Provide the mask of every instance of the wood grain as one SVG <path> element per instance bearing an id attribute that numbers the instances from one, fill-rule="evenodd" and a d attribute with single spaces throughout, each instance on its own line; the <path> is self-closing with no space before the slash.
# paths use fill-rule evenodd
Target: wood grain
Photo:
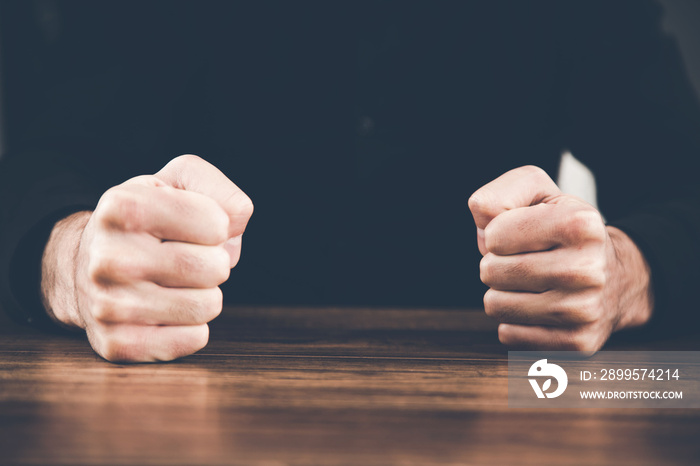
<path id="1" fill-rule="evenodd" d="M 431 310 L 260 308 L 229 308 L 212 325 L 211 342 L 202 352 L 169 364 L 114 365 L 97 358 L 81 335 L 48 335 L 29 329 L 6 326 L 0 331 L 0 461 L 4 464 L 223 464 L 260 465 L 313 464 L 328 465 L 432 464 L 525 465 L 630 465 L 697 464 L 700 458 L 700 413 L 695 410 L 517 410 L 507 408 L 507 350 L 496 340 L 496 326 L 479 311 Z M 697 350 L 697 336 L 671 342 L 623 340 L 611 344 L 616 349 L 656 348 Z"/>

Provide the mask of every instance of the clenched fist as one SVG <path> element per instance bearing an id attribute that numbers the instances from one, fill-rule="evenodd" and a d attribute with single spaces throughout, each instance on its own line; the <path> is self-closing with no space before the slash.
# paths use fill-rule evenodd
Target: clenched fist
<path id="1" fill-rule="evenodd" d="M 477 227 L 478 247 L 483 256 L 480 266 L 481 279 L 489 288 L 484 297 L 485 312 L 499 321 L 499 339 L 505 344 L 534 349 L 596 351 L 602 347 L 612 332 L 646 323 L 650 318 L 653 306 L 649 268 L 640 251 L 627 235 L 614 227 L 606 226 L 596 209 L 576 197 L 563 194 L 543 170 L 532 165 L 512 170 L 476 191 L 468 201 Z"/>
<path id="2" fill-rule="evenodd" d="M 172 360 L 196 352 L 208 342 L 208 323 L 222 310 L 222 295 L 219 285 L 227 280 L 240 255 L 241 236 L 254 209 L 250 199 L 214 166 L 196 156 L 186 155 L 174 159 L 156 174 L 136 177 L 106 191 L 93 212 L 79 212 L 57 223 L 52 232 L 42 260 L 42 293 L 45 305 L 54 318 L 65 325 L 84 328 L 94 350 L 108 361 L 140 362 Z"/>

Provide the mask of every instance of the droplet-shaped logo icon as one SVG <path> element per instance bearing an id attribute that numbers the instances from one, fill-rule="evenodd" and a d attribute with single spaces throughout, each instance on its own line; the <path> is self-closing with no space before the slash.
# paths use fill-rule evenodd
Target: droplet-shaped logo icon
<path id="1" fill-rule="evenodd" d="M 555 398 L 564 393 L 568 383 L 568 377 L 565 371 L 558 365 L 552 363 L 548 363 L 546 359 L 542 359 L 535 362 L 530 368 L 528 372 L 528 377 L 549 377 L 543 382 L 541 389 L 536 379 L 528 379 L 538 398 Z M 552 377 L 557 381 L 557 387 L 552 393 L 548 392 L 552 383 Z"/>

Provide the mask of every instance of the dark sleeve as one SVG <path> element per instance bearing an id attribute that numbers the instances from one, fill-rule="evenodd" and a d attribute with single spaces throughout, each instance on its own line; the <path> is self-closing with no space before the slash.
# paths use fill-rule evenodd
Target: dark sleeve
<path id="1" fill-rule="evenodd" d="M 74 212 L 93 209 L 98 196 L 76 172 L 70 170 L 62 164 L 55 163 L 51 154 L 25 154 L 7 154 L 0 163 L 0 210 L 2 229 L 0 233 L 0 302 L 2 309 L 17 321 L 47 325 L 49 321 L 41 303 L 39 290 L 41 257 L 50 232 L 55 222 Z"/>
<path id="2" fill-rule="evenodd" d="M 571 152 L 591 168 L 597 180 L 599 206 L 608 223 L 626 232 L 640 248 L 651 267 L 655 300 L 654 323 L 657 328 L 691 328 L 698 322 L 696 285 L 700 282 L 700 184 L 698 176 L 700 165 L 700 106 L 687 76 L 677 44 L 661 30 L 662 11 L 655 2 L 633 2 L 580 2 L 583 6 L 572 8 L 569 24 L 574 26 L 563 30 L 565 49 L 563 63 L 569 76 L 566 95 L 567 145 Z"/>
<path id="3" fill-rule="evenodd" d="M 173 33 L 184 25 L 166 21 L 169 15 L 178 15 L 175 5 L 164 11 L 164 3 L 76 2 L 2 1 L 0 5 L 0 40 L 2 44 L 4 149 L 0 162 L 0 307 L 20 322 L 48 323 L 48 318 L 40 302 L 39 286 L 41 255 L 55 221 L 77 211 L 93 209 L 102 193 L 110 187 L 138 174 L 153 173 L 172 156 L 170 132 L 175 115 L 188 113 L 174 111 L 188 75 L 180 69 L 180 58 L 190 53 L 182 44 L 187 36 Z M 153 28 L 157 23 L 162 34 L 154 37 Z"/>

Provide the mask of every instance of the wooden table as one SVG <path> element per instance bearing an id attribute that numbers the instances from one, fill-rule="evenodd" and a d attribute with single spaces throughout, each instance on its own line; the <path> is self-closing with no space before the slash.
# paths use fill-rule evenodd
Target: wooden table
<path id="1" fill-rule="evenodd" d="M 528 465 L 628 465 L 700 464 L 700 410 L 593 410 L 519 410 L 507 408 L 507 351 L 497 340 L 494 324 L 479 311 L 441 310 L 229 308 L 212 324 L 211 343 L 200 353 L 170 364 L 113 365 L 98 358 L 82 336 L 51 336 L 29 329 L 4 326 L 0 334 L 0 461 L 4 464 L 223 464 L 262 465 L 309 464 L 328 465 L 429 464 Z M 668 343 L 621 342 L 614 349 L 697 349 L 697 337 Z"/>

